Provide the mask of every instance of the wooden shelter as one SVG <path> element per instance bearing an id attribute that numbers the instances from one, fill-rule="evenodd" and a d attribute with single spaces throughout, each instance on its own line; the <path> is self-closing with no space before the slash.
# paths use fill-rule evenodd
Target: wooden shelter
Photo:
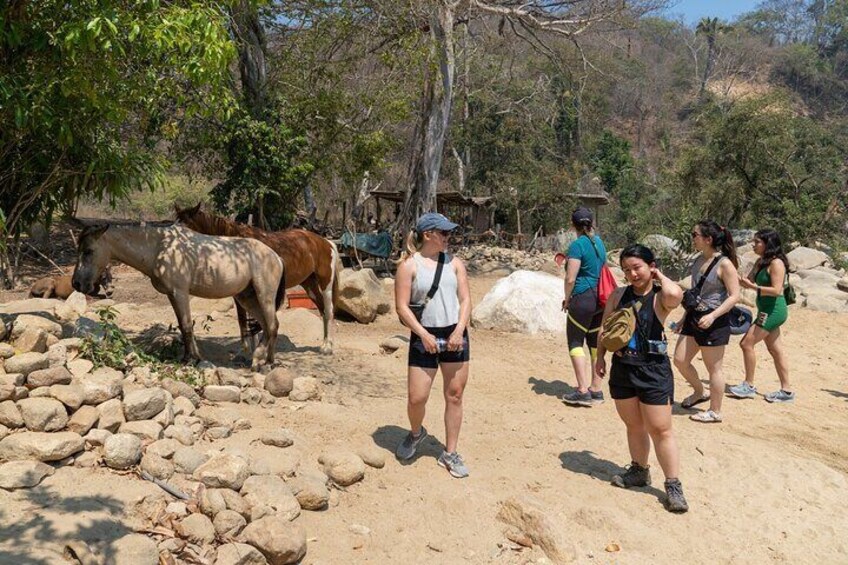
<path id="1" fill-rule="evenodd" d="M 477 233 L 485 232 L 492 226 L 494 218 L 494 197 L 488 196 L 468 196 L 456 191 L 436 192 L 436 205 L 437 211 L 444 214 L 467 230 Z M 376 200 L 377 222 L 381 222 L 381 200 L 401 204 L 405 201 L 406 193 L 402 191 L 372 190 L 369 195 Z"/>
<path id="2" fill-rule="evenodd" d="M 610 203 L 609 194 L 605 191 L 599 178 L 591 173 L 587 173 L 578 181 L 577 192 L 566 193 L 565 196 L 576 199 L 579 205 L 585 206 L 593 211 L 596 227 L 601 227 L 600 212 L 600 208 Z"/>

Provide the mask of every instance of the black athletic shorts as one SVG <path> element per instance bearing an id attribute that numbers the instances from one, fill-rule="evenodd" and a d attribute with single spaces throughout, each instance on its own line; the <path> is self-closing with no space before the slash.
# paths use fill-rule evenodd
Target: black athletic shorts
<path id="1" fill-rule="evenodd" d="M 667 405 L 673 403 L 674 391 L 674 380 L 670 362 L 667 357 L 661 361 L 642 365 L 623 363 L 614 358 L 611 367 L 609 384 L 611 398 L 622 400 L 637 397 L 642 404 L 655 405 Z"/>
<path id="2" fill-rule="evenodd" d="M 441 363 L 457 363 L 468 362 L 470 359 L 470 347 L 467 329 L 463 335 L 463 348 L 459 351 L 446 351 L 432 354 L 427 352 L 420 337 L 414 333 L 411 334 L 409 347 L 408 362 L 409 366 L 434 369 L 438 368 Z M 443 338 L 447 340 L 457 325 L 451 325 L 451 326 L 439 328 L 425 327 L 425 329 L 437 338 Z"/>
<path id="3" fill-rule="evenodd" d="M 709 329 L 703 330 L 697 326 L 697 321 L 709 312 L 700 313 L 698 312 L 687 312 L 680 335 L 689 336 L 694 337 L 696 344 L 702 347 L 722 346 L 729 344 L 731 333 L 730 319 L 728 314 L 724 314 L 716 319 Z"/>
<path id="4" fill-rule="evenodd" d="M 583 347 L 584 340 L 590 349 L 597 349 L 598 335 L 604 310 L 598 308 L 598 299 L 597 290 L 591 288 L 579 294 L 571 296 L 568 306 L 566 332 L 569 351 Z"/>

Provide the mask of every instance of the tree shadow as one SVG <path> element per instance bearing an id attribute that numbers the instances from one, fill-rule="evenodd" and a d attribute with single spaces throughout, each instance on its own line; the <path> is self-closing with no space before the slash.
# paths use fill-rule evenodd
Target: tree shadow
<path id="1" fill-rule="evenodd" d="M 824 392 L 826 392 L 838 398 L 842 398 L 848 400 L 848 393 L 840 391 L 828 389 L 820 389 Z"/>
<path id="2" fill-rule="evenodd" d="M 625 469 L 610 461 L 598 457 L 591 451 L 584 450 L 582 451 L 565 451 L 558 455 L 563 468 L 575 473 L 587 475 L 595 479 L 607 482 L 612 480 L 613 475 L 623 473 Z M 640 487 L 632 489 L 652 494 L 660 501 L 664 500 L 665 494 L 662 490 L 652 486 Z"/>
<path id="3" fill-rule="evenodd" d="M 64 544 L 73 541 L 86 542 L 100 557 L 104 563 L 113 563 L 115 558 L 114 541 L 135 532 L 120 520 L 128 513 L 124 503 L 110 496 L 62 496 L 50 486 L 43 483 L 33 488 L 13 491 L 29 506 L 26 511 L 14 516 L 9 515 L 8 507 L 0 507 L 0 562 L 18 565 L 44 565 L 57 562 L 64 548 Z M 109 517 L 89 517 L 72 531 L 58 532 L 55 523 L 62 519 L 63 514 L 78 516 L 105 512 Z M 46 515 L 45 511 L 49 511 L 53 516 Z"/>
<path id="4" fill-rule="evenodd" d="M 379 427 L 372 433 L 372 437 L 376 445 L 388 451 L 394 456 L 396 449 L 410 431 L 395 425 L 385 425 Z M 428 435 L 428 437 L 420 444 L 414 457 L 406 461 L 399 461 L 401 465 L 408 465 L 413 463 L 422 456 L 430 456 L 437 459 L 441 454 L 443 447 L 441 443 L 432 435 Z"/>
<path id="5" fill-rule="evenodd" d="M 542 379 L 538 379 L 534 377 L 529 377 L 528 382 L 531 386 L 531 390 L 538 395 L 545 395 L 554 397 L 558 399 L 562 397 L 564 394 L 569 393 L 575 390 L 575 388 L 560 380 L 548 381 Z"/>

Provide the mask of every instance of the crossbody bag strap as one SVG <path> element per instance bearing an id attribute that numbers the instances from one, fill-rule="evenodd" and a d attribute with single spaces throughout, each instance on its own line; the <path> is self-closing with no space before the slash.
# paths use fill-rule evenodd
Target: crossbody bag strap
<path id="1" fill-rule="evenodd" d="M 593 237 L 591 237 L 588 235 L 584 234 L 590 242 L 595 253 L 597 258 L 601 261 L 601 257 L 600 255 Z M 606 262 L 602 261 L 602 264 Z"/>
<path id="2" fill-rule="evenodd" d="M 432 285 L 426 296 L 424 303 L 426 304 L 433 298 L 436 293 L 438 289 L 439 284 L 445 261 L 445 253 L 440 251 L 437 266 Z"/>
<path id="3" fill-rule="evenodd" d="M 696 286 L 699 292 L 703 286 L 707 278 L 717 263 L 721 260 L 723 256 L 719 255 L 719 256 L 715 257 L 710 264 L 699 280 Z"/>

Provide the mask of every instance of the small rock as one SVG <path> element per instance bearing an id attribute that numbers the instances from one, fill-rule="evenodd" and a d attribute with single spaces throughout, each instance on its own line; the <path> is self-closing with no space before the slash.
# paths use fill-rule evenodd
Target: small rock
<path id="1" fill-rule="evenodd" d="M 226 536 L 234 537 L 238 535 L 247 524 L 245 518 L 237 512 L 228 509 L 220 512 L 215 516 L 213 523 L 215 531 L 222 538 Z"/>
<path id="2" fill-rule="evenodd" d="M 312 400 L 320 400 L 321 398 L 320 384 L 318 380 L 312 377 L 299 377 L 294 380 L 293 387 L 289 395 L 289 400 L 300 402 Z"/>
<path id="3" fill-rule="evenodd" d="M 192 430 L 188 426 L 175 424 L 165 429 L 164 433 L 165 437 L 174 439 L 187 446 L 193 445 L 195 440 Z"/>
<path id="4" fill-rule="evenodd" d="M 170 378 L 166 378 L 161 381 L 161 387 L 170 393 L 175 400 L 181 397 L 188 399 L 192 403 L 195 408 L 199 406 L 201 402 L 201 398 L 189 384 L 174 380 Z"/>
<path id="5" fill-rule="evenodd" d="M 65 305 L 69 307 L 76 312 L 80 316 L 85 314 L 88 308 L 87 300 L 85 295 L 75 290 L 65 301 Z"/>
<path id="6" fill-rule="evenodd" d="M 14 383 L 8 380 L 0 382 L 0 402 L 8 401 L 14 397 L 16 389 L 17 388 Z"/>
<path id="7" fill-rule="evenodd" d="M 92 446 L 98 447 L 104 445 L 106 440 L 113 435 L 111 431 L 100 429 L 91 429 L 85 436 L 85 441 Z"/>
<path id="8" fill-rule="evenodd" d="M 257 504 L 259 505 L 252 506 L 250 510 L 250 516 L 248 520 L 250 522 L 254 522 L 258 520 L 267 516 L 274 516 L 274 510 L 269 506 L 262 504 Z"/>
<path id="9" fill-rule="evenodd" d="M 497 518 L 501 521 L 516 528 L 542 549 L 549 559 L 557 563 L 571 562 L 575 559 L 576 553 L 574 546 L 565 541 L 560 530 L 542 509 L 541 505 L 532 498 L 524 496 L 510 498 L 501 502 Z"/>
<path id="10" fill-rule="evenodd" d="M 55 472 L 54 468 L 39 461 L 13 461 L 0 465 L 0 488 L 10 490 L 22 488 L 30 488 L 36 486 L 46 477 L 51 475 Z"/>
<path id="11" fill-rule="evenodd" d="M 16 402 L 28 398 L 29 394 L 29 390 L 25 387 L 16 387 L 12 399 Z"/>
<path id="12" fill-rule="evenodd" d="M 23 374 L 19 373 L 15 373 L 11 374 L 7 373 L 2 373 L 2 370 L 0 370 L 0 385 L 8 385 L 13 388 L 21 386 L 25 386 L 26 378 Z M 1 369 L 3 364 L 0 364 Z M 3 361 L 0 359 L 0 363 Z"/>
<path id="13" fill-rule="evenodd" d="M 4 366 L 7 373 L 20 373 L 27 376 L 34 371 L 49 368 L 49 360 L 44 353 L 32 352 L 18 354 L 5 360 Z"/>
<path id="14" fill-rule="evenodd" d="M 49 387 L 50 396 L 61 402 L 70 410 L 77 410 L 83 403 L 84 398 L 82 388 L 76 385 L 65 385 L 57 384 Z"/>
<path id="15" fill-rule="evenodd" d="M 168 399 L 166 392 L 160 388 L 137 390 L 126 395 L 123 402 L 124 414 L 127 421 L 147 420 L 151 419 L 165 409 Z"/>
<path id="16" fill-rule="evenodd" d="M 67 348 L 64 344 L 58 343 L 49 347 L 47 353 L 48 361 L 50 367 L 64 366 L 68 359 L 68 353 Z"/>
<path id="17" fill-rule="evenodd" d="M 52 398 L 29 398 L 19 401 L 18 403 L 25 426 L 30 430 L 36 432 L 49 432 L 61 430 L 68 424 L 68 415 L 64 405 L 60 402 Z"/>
<path id="18" fill-rule="evenodd" d="M 265 389 L 275 397 L 283 397 L 288 395 L 293 389 L 294 376 L 288 370 L 282 367 L 274 368 L 266 377 L 264 384 Z"/>
<path id="19" fill-rule="evenodd" d="M 75 412 L 68 421 L 67 426 L 70 431 L 80 434 L 82 436 L 86 435 L 94 426 L 98 422 L 99 416 L 98 410 L 92 406 L 82 406 Z"/>
<path id="20" fill-rule="evenodd" d="M 173 400 L 174 412 L 175 416 L 181 415 L 185 415 L 189 416 L 193 414 L 195 408 L 194 407 L 190 400 L 184 397 L 178 397 Z"/>
<path id="21" fill-rule="evenodd" d="M 156 543 L 151 539 L 146 536 L 139 534 L 130 534 L 119 539 L 113 542 L 108 553 L 111 557 L 110 561 L 110 565 L 159 565 L 159 553 Z"/>
<path id="22" fill-rule="evenodd" d="M 45 354 L 47 350 L 47 340 L 48 334 L 41 329 L 31 327 L 26 329 L 14 340 L 14 346 L 17 351 L 23 353 L 35 352 Z"/>
<path id="23" fill-rule="evenodd" d="M 262 393 L 261 406 L 268 407 L 276 403 L 276 399 L 271 393 L 266 390 L 263 390 Z"/>
<path id="24" fill-rule="evenodd" d="M 213 517 L 217 515 L 218 513 L 227 509 L 226 503 L 221 493 L 218 489 L 204 489 L 200 496 L 199 502 L 199 506 L 201 510 L 206 516 Z"/>
<path id="25" fill-rule="evenodd" d="M 279 476 L 273 475 L 249 476 L 240 491 L 246 502 L 252 507 L 263 505 L 271 507 L 276 515 L 292 521 L 300 514 L 300 505 L 285 482 Z"/>
<path id="26" fill-rule="evenodd" d="M 82 468 L 89 468 L 96 467 L 100 461 L 100 457 L 94 452 L 89 451 L 81 454 L 75 458 L 74 466 Z"/>
<path id="27" fill-rule="evenodd" d="M 180 518 L 186 516 L 188 513 L 188 509 L 185 503 L 180 501 L 175 501 L 177 502 L 172 502 L 167 505 L 165 510 L 170 514 L 173 514 Z"/>
<path id="28" fill-rule="evenodd" d="M 44 462 L 59 461 L 83 450 L 84 442 L 80 435 L 72 432 L 56 432 L 52 433 L 27 431 L 10 435 L 0 442 L 0 458 L 7 461 L 33 459 Z"/>
<path id="29" fill-rule="evenodd" d="M 324 465 L 324 470 L 330 478 L 337 484 L 341 486 L 348 486 L 357 482 L 364 477 L 365 469 L 365 465 L 362 459 L 356 454 L 346 450 L 336 450 L 325 453 L 319 458 L 319 462 Z"/>
<path id="30" fill-rule="evenodd" d="M 109 467 L 117 469 L 126 469 L 138 463 L 141 459 L 142 447 L 141 441 L 137 436 L 126 433 L 118 433 L 108 438 L 105 442 L 103 456 L 104 461 Z"/>
<path id="31" fill-rule="evenodd" d="M 181 443 L 174 439 L 167 438 L 156 441 L 147 446 L 145 452 L 153 454 L 166 459 L 171 459 L 176 451 L 182 447 Z"/>
<path id="32" fill-rule="evenodd" d="M 251 384 L 249 385 L 260 390 L 265 390 L 266 375 L 256 372 L 251 375 Z"/>
<path id="33" fill-rule="evenodd" d="M 2 424 L 0 424 L 0 440 L 1 440 L 8 436 L 10 432 L 9 428 L 6 426 Z"/>
<path id="34" fill-rule="evenodd" d="M 120 426 L 119 433 L 136 435 L 143 441 L 155 441 L 163 437 L 163 431 L 161 426 L 157 423 L 151 420 L 144 420 L 140 421 L 126 422 Z"/>
<path id="35" fill-rule="evenodd" d="M 68 362 L 67 365 L 68 370 L 71 372 L 73 376 L 78 378 L 83 376 L 89 373 L 93 368 L 93 363 L 89 360 L 80 358 Z"/>
<path id="36" fill-rule="evenodd" d="M 291 489 L 302 509 L 312 511 L 321 510 L 327 507 L 330 494 L 326 484 L 320 481 L 309 478 L 303 478 L 299 477 L 292 480 L 287 483 Z"/>
<path id="37" fill-rule="evenodd" d="M 267 516 L 250 523 L 242 532 L 241 539 L 259 550 L 268 561 L 270 565 L 283 565 L 297 563 L 305 556 L 307 549 L 306 533 L 302 527 L 275 516 Z"/>
<path id="38" fill-rule="evenodd" d="M 262 391 L 256 388 L 249 387 L 243 390 L 241 394 L 241 401 L 249 405 L 257 405 L 261 402 L 262 396 Z"/>
<path id="39" fill-rule="evenodd" d="M 168 427 L 173 424 L 175 417 L 173 406 L 173 402 L 169 398 L 164 409 L 153 417 L 152 420 L 158 423 L 163 429 Z"/>
<path id="40" fill-rule="evenodd" d="M 56 366 L 34 371 L 29 374 L 27 378 L 27 383 L 30 388 L 43 387 L 49 387 L 53 385 L 65 385 L 70 383 L 72 379 L 71 373 L 63 366 Z"/>
<path id="41" fill-rule="evenodd" d="M 1 424 L 14 429 L 24 427 L 24 422 L 19 409 L 15 402 L 10 400 L 0 402 L 0 424 Z"/>
<path id="42" fill-rule="evenodd" d="M 226 438 L 230 436 L 233 430 L 228 426 L 216 426 L 208 429 L 206 433 L 208 438 L 212 440 L 218 440 Z"/>
<path id="43" fill-rule="evenodd" d="M 269 563 L 262 554 L 255 548 L 250 545 L 241 543 L 230 543 L 219 547 L 215 565 L 266 565 Z"/>
<path id="44" fill-rule="evenodd" d="M 252 427 L 251 421 L 246 418 L 239 418 L 234 422 L 232 427 L 234 431 L 241 431 L 250 430 Z"/>
<path id="45" fill-rule="evenodd" d="M 370 535 L 371 531 L 368 527 L 361 525 L 357 524 L 353 524 L 348 527 L 350 532 L 357 535 L 366 536 Z"/>
<path id="46" fill-rule="evenodd" d="M 290 477 L 295 475 L 300 465 L 300 458 L 298 453 L 291 450 L 283 451 L 277 448 L 264 446 L 257 446 L 251 450 L 250 459 L 250 470 L 252 475 L 277 475 L 283 477 Z"/>
<path id="47" fill-rule="evenodd" d="M 14 347 L 10 344 L 6 343 L 0 343 L 0 358 L 7 359 L 15 355 L 15 351 Z M 5 327 L 3 324 L 0 324 L 0 332 L 2 332 Z"/>
<path id="48" fill-rule="evenodd" d="M 250 518 L 250 504 L 237 492 L 230 489 L 217 489 L 221 494 L 226 504 L 228 510 L 231 510 L 238 513 L 246 518 Z"/>
<path id="49" fill-rule="evenodd" d="M 84 403 L 90 405 L 98 405 L 104 403 L 109 400 L 120 396 L 122 392 L 122 384 L 123 376 L 121 372 L 107 367 L 101 367 L 91 373 L 83 375 L 76 380 L 78 384 L 82 387 L 84 396 Z"/>
<path id="50" fill-rule="evenodd" d="M 216 534 L 215 528 L 211 520 L 205 514 L 197 513 L 189 516 L 181 521 L 177 528 L 179 535 L 190 542 L 201 544 L 210 544 L 215 540 Z"/>
<path id="51" fill-rule="evenodd" d="M 51 398 L 50 394 L 49 387 L 39 387 L 33 389 L 29 391 L 27 398 Z"/>
<path id="52" fill-rule="evenodd" d="M 284 448 L 293 445 L 294 439 L 292 432 L 287 429 L 279 429 L 266 433 L 261 438 L 261 442 L 264 444 Z"/>
<path id="53" fill-rule="evenodd" d="M 231 402 L 236 403 L 240 402 L 241 392 L 239 388 L 235 386 L 225 386 L 209 385 L 204 388 L 204 398 L 212 402 Z"/>
<path id="54" fill-rule="evenodd" d="M 240 380 L 242 375 L 239 371 L 229 368 L 223 367 L 219 367 L 216 369 L 218 385 L 240 387 Z"/>
<path id="55" fill-rule="evenodd" d="M 125 422 L 125 417 L 122 403 L 118 398 L 113 398 L 97 406 L 96 409 L 99 414 L 98 429 L 107 430 L 113 433 L 117 433 L 120 428 Z"/>
<path id="56" fill-rule="evenodd" d="M 367 445 L 357 448 L 356 453 L 363 461 L 365 464 L 374 468 L 380 469 L 384 467 L 386 460 L 385 451 L 375 445 Z"/>
<path id="57" fill-rule="evenodd" d="M 217 488 L 230 488 L 236 490 L 240 490 L 249 476 L 249 467 L 246 461 L 241 458 L 226 454 L 219 454 L 210 459 L 195 470 L 193 474 L 194 478 L 208 487 Z"/>
<path id="58" fill-rule="evenodd" d="M 383 353 L 392 353 L 405 346 L 408 341 L 398 336 L 392 336 L 394 337 L 387 338 L 381 341 L 379 345 Z"/>
<path id="59" fill-rule="evenodd" d="M 145 471 L 155 478 L 163 480 L 169 479 L 175 473 L 175 465 L 171 462 L 156 454 L 147 452 L 143 456 L 141 460 L 141 469 Z"/>

